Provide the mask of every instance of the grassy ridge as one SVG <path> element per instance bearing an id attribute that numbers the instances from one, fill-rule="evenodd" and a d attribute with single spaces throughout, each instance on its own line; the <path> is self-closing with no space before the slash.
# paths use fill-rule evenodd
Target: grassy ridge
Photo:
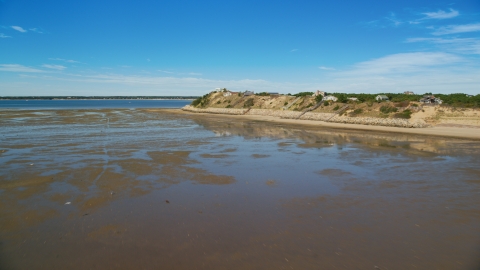
<path id="1" fill-rule="evenodd" d="M 353 97 L 357 98 L 361 102 L 375 102 L 375 97 L 380 94 L 381 95 L 386 95 L 390 101 L 394 102 L 411 101 L 419 101 L 424 95 L 411 95 L 391 93 L 367 94 L 355 94 L 335 93 L 330 94 L 337 97 L 339 102 L 345 103 L 349 100 L 346 98 Z M 480 107 L 480 94 L 473 96 L 461 93 L 456 93 L 452 94 L 434 94 L 434 96 L 440 98 L 444 104 L 457 107 Z M 432 95 L 432 93 L 426 93 L 425 95 Z"/>

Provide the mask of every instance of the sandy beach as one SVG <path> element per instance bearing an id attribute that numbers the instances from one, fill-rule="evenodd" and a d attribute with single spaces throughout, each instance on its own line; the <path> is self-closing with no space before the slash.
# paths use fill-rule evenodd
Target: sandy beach
<path id="1" fill-rule="evenodd" d="M 334 129 L 352 130 L 372 132 L 380 132 L 397 133 L 421 135 L 455 138 L 474 140 L 480 140 L 480 126 L 468 125 L 442 124 L 435 126 L 424 128 L 404 128 L 379 126 L 352 124 L 334 123 L 318 121 L 295 119 L 283 119 L 278 117 L 253 115 L 226 115 L 203 113 L 195 113 L 184 111 L 180 109 L 161 109 L 172 113 L 183 114 L 203 115 L 206 117 L 223 117 L 235 119 L 248 119 L 254 121 L 261 121 L 297 125 L 301 125 L 313 127 L 329 128 Z"/>

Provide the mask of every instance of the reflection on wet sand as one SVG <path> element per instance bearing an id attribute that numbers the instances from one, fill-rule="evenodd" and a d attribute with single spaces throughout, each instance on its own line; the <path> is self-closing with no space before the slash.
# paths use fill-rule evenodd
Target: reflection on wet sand
<path id="1" fill-rule="evenodd" d="M 292 126 L 280 124 L 266 124 L 262 122 L 251 122 L 237 118 L 235 123 L 230 119 L 216 119 L 208 120 L 196 116 L 193 120 L 198 124 L 212 131 L 221 136 L 235 135 L 251 139 L 266 137 L 278 139 L 287 139 L 296 138 L 302 141 L 297 143 L 298 147 L 314 148 L 337 146 L 341 146 L 345 144 L 353 143 L 373 149 L 396 149 L 399 151 L 405 150 L 419 154 L 427 154 L 432 153 L 438 155 L 451 155 L 478 154 L 480 150 L 480 144 L 475 141 L 439 138 L 433 138 L 426 136 L 372 132 L 358 131 L 351 131 L 323 129 L 317 129 L 310 127 Z M 278 146 L 289 146 L 292 142 L 280 142 Z"/>
<path id="2" fill-rule="evenodd" d="M 86 268 L 211 269 L 473 269 L 479 264 L 480 185 L 479 142 L 406 135 L 337 131 L 216 117 L 208 119 L 200 115 L 176 115 L 161 110 L 110 110 L 0 111 L 0 269 L 82 269 Z"/>
<path id="3" fill-rule="evenodd" d="M 414 266 L 421 269 L 473 269 L 474 264 L 466 264 L 460 260 L 443 261 L 439 258 L 447 254 L 453 258 L 470 258 L 472 262 L 478 263 L 476 249 L 478 245 L 478 239 L 467 239 L 472 236 L 466 231 L 479 229 L 475 224 L 480 216 L 480 209 L 474 205 L 478 203 L 478 199 L 472 197 L 462 201 L 453 198 L 469 193 L 468 186 L 461 183 L 445 182 L 443 178 L 438 181 L 418 180 L 365 181 L 357 178 L 348 172 L 337 169 L 329 169 L 318 172 L 327 176 L 342 188 L 342 194 L 334 196 L 328 195 L 313 197 L 301 197 L 285 200 L 283 206 L 292 218 L 303 224 L 316 225 L 311 231 L 328 231 L 329 233 L 322 233 L 324 241 L 336 242 L 335 254 L 344 257 L 358 257 L 358 243 L 368 244 L 368 253 L 384 255 L 376 262 L 380 269 L 387 269 L 395 259 L 399 262 L 404 258 L 414 258 L 410 265 L 406 264 L 401 268 L 409 268 Z M 349 261 L 345 261 L 346 269 L 355 268 L 359 264 Z M 340 234 L 349 241 L 339 242 L 337 238 Z M 303 228 L 295 233 L 300 234 L 307 229 Z M 477 186 L 476 193 L 480 190 Z"/>

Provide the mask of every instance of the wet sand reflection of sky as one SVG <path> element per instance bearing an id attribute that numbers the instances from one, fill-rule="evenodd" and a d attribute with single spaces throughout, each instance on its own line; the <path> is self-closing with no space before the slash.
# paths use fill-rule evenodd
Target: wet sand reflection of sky
<path id="1" fill-rule="evenodd" d="M 478 166 L 479 142 L 406 135 L 328 130 L 196 115 L 180 115 L 144 109 L 114 110 L 94 110 L 16 111 L 1 111 L 0 136 L 0 267 L 36 269 L 48 264 L 50 269 L 105 267 L 130 268 L 157 268 L 194 269 L 296 268 L 311 269 L 323 267 L 352 269 L 352 267 L 390 269 L 397 267 L 407 269 L 414 265 L 420 268 L 468 269 L 477 263 L 480 216 L 480 170 Z"/>

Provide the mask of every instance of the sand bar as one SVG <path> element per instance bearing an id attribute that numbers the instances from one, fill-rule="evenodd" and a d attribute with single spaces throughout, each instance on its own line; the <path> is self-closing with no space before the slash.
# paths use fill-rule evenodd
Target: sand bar
<path id="1" fill-rule="evenodd" d="M 262 121 L 287 124 L 300 125 L 337 129 L 352 130 L 358 130 L 378 132 L 400 133 L 443 137 L 456 138 L 475 140 L 480 140 L 480 126 L 467 126 L 465 125 L 461 126 L 434 126 L 426 128 L 405 128 L 381 126 L 363 125 L 354 124 L 332 123 L 328 122 L 307 120 L 291 119 L 286 119 L 270 116 L 248 115 L 226 115 L 203 113 L 197 113 L 187 112 L 180 109 L 159 109 L 159 110 L 182 114 L 193 115 L 203 115 L 209 117 L 224 117 L 242 119 L 249 119 L 255 121 Z"/>

